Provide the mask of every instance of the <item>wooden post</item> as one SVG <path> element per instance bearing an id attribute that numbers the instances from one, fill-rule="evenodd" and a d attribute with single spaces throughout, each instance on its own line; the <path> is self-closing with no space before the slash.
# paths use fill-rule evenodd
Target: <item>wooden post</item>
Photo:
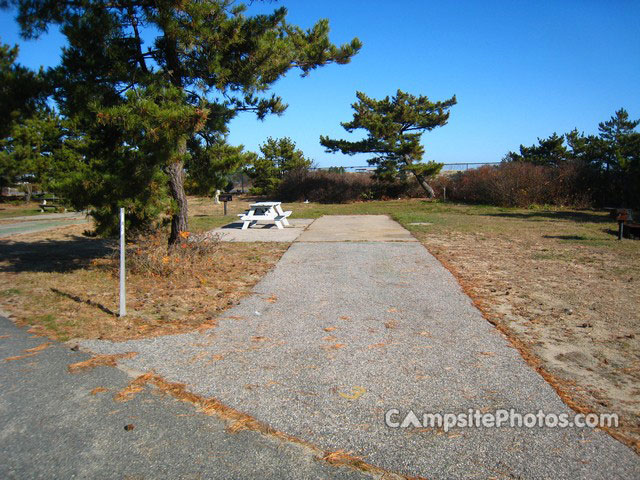
<path id="1" fill-rule="evenodd" d="M 620 220 L 618 222 L 619 226 L 618 237 L 619 241 L 623 239 L 624 227 L 624 221 Z"/>
<path id="2" fill-rule="evenodd" d="M 225 194 L 220 194 L 219 199 L 223 202 L 224 206 L 224 213 L 223 211 L 224 216 L 227 216 L 227 202 L 232 201 L 232 194 L 228 193 L 223 193 Z"/>
<path id="3" fill-rule="evenodd" d="M 619 227 L 618 235 L 618 239 L 621 240 L 623 239 L 624 229 L 624 225 L 627 220 L 628 220 L 629 216 L 626 210 L 619 210 L 619 215 L 618 213 L 617 219 Z"/>
<path id="4" fill-rule="evenodd" d="M 126 287 L 125 283 L 126 279 L 125 262 L 125 215 L 124 208 L 120 208 L 120 305 L 119 316 L 122 317 L 126 316 Z"/>

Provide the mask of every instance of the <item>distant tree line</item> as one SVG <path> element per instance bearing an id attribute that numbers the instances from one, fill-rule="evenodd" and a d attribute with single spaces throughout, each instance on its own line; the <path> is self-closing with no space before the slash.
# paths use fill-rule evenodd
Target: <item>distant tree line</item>
<path id="1" fill-rule="evenodd" d="M 538 139 L 538 144 L 527 147 L 521 144 L 518 152 L 509 152 L 503 159 L 508 162 L 523 162 L 556 169 L 572 165 L 580 177 L 579 187 L 596 205 L 607 206 L 640 206 L 640 133 L 635 128 L 640 124 L 640 120 L 631 120 L 627 111 L 623 108 L 615 112 L 609 120 L 599 123 L 597 135 L 585 135 L 576 129 L 564 135 L 553 134 L 547 138 Z"/>

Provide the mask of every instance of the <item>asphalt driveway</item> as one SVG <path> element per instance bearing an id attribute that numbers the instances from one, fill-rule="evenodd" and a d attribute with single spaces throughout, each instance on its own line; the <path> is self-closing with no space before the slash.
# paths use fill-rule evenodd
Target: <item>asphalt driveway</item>
<path id="1" fill-rule="evenodd" d="M 125 372 L 111 367 L 99 367 L 83 373 L 73 374 L 68 372 L 67 365 L 88 359 L 87 354 L 70 350 L 69 346 L 55 343 L 39 351 L 24 352 L 47 343 L 45 338 L 33 337 L 4 317 L 0 317 L 0 478 L 5 479 L 228 479 L 262 478 L 305 479 L 332 478 L 351 479 L 370 478 L 355 470 L 333 466 L 317 459 L 318 454 L 302 446 L 250 431 L 230 434 L 224 421 L 197 412 L 191 405 L 176 400 L 149 387 L 127 402 L 114 402 L 114 395 L 126 387 L 131 379 Z"/>

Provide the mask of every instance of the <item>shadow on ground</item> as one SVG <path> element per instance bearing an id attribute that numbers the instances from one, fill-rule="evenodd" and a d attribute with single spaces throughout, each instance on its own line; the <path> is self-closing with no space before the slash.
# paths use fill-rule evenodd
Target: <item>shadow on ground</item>
<path id="1" fill-rule="evenodd" d="M 587 237 L 586 237 L 582 235 L 543 235 L 543 238 L 551 239 L 568 240 L 587 240 Z"/>
<path id="2" fill-rule="evenodd" d="M 234 222 L 222 226 L 219 228 L 224 229 L 242 229 L 243 223 L 244 222 Z M 265 229 L 276 228 L 278 227 L 274 224 L 260 224 L 250 227 L 252 228 Z"/>
<path id="3" fill-rule="evenodd" d="M 78 236 L 68 240 L 19 241 L 7 240 L 0 240 L 0 272 L 67 272 L 86 267 L 92 260 L 106 257 L 112 254 L 114 246 L 114 242 L 110 240 L 82 237 Z"/>
<path id="4" fill-rule="evenodd" d="M 585 222 L 598 223 L 611 223 L 612 219 L 608 215 L 598 211 L 588 212 L 584 211 L 578 212 L 552 211 L 533 211 L 529 212 L 517 212 L 489 213 L 482 214 L 485 216 L 510 218 L 527 220 L 529 219 L 567 220 L 581 223 Z"/>
<path id="5" fill-rule="evenodd" d="M 53 287 L 49 289 L 54 293 L 58 295 L 69 299 L 74 301 L 78 303 L 83 303 L 87 305 L 95 307 L 108 314 L 113 316 L 117 316 L 116 313 L 105 306 L 88 298 L 83 298 L 77 295 L 62 291 Z"/>

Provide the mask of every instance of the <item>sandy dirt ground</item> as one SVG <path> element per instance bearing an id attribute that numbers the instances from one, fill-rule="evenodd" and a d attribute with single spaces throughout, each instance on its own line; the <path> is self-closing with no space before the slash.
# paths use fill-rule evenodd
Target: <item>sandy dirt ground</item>
<path id="1" fill-rule="evenodd" d="M 561 246 L 553 239 L 532 239 L 528 236 L 511 235 L 507 238 L 492 234 L 452 233 L 445 235 L 418 233 L 418 237 L 456 276 L 488 318 L 503 327 L 537 357 L 542 367 L 556 379 L 557 385 L 577 407 L 598 413 L 613 412 L 620 414 L 621 426 L 617 431 L 625 442 L 638 450 L 640 446 L 640 317 L 638 310 L 640 303 L 640 261 L 621 252 L 589 246 L 570 244 Z"/>

